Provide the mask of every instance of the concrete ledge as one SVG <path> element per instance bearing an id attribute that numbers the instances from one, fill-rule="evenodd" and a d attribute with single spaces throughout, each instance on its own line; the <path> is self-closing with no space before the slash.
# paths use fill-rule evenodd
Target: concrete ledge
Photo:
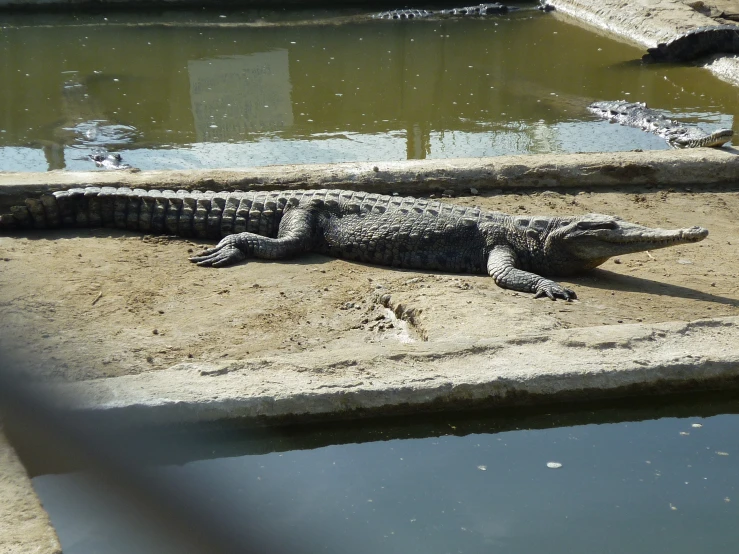
<path id="1" fill-rule="evenodd" d="M 736 183 L 739 177 L 739 150 L 731 148 L 605 153 L 507 156 L 480 158 L 295 165 L 220 170 L 80 172 L 55 171 L 42 173 L 0 172 L 0 204 L 28 195 L 83 186 L 125 186 L 133 188 L 239 190 L 305 188 L 339 188 L 379 192 L 423 195 L 444 190 L 468 193 L 470 188 L 486 191 L 508 188 L 607 187 L 652 184 L 666 186 Z"/>
<path id="2" fill-rule="evenodd" d="M 562 330 L 553 333 L 477 342 L 468 344 L 422 343 L 348 351 L 314 352 L 217 364 L 183 363 L 161 371 L 123 377 L 41 386 L 57 403 L 81 415 L 112 426 L 195 423 L 238 418 L 246 421 L 276 423 L 295 418 L 338 418 L 486 405 L 513 405 L 612 397 L 681 390 L 706 390 L 739 384 L 739 316 L 717 319 L 647 325 L 639 324 Z"/>
<path id="3" fill-rule="evenodd" d="M 622 37 L 646 47 L 655 47 L 659 43 L 667 42 L 681 34 L 696 28 L 717 25 L 713 19 L 696 11 L 685 3 L 678 0 L 632 0 L 627 3 L 617 0 L 602 0 L 595 2 L 591 0 L 548 0 L 559 11 L 617 36 Z M 720 78 L 734 85 L 739 85 L 739 55 L 716 56 L 703 65 Z"/>

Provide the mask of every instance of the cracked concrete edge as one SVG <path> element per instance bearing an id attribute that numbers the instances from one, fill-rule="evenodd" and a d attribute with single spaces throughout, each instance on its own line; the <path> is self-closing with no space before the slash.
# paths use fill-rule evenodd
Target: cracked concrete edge
<path id="1" fill-rule="evenodd" d="M 7 441 L 0 425 L 0 500 L 0 554 L 19 554 L 23 553 L 50 554 L 61 554 L 62 550 L 57 536 L 44 509 L 34 491 L 30 480 L 15 452 Z"/>
<path id="2" fill-rule="evenodd" d="M 591 0 L 547 0 L 555 7 L 556 11 L 609 33 L 649 48 L 668 41 L 683 33 L 699 27 L 712 26 L 717 24 L 713 19 L 698 12 L 679 0 L 631 0 L 627 3 L 620 0 L 599 0 L 595 3 Z M 721 79 L 734 85 L 739 85 L 739 56 L 731 55 L 715 56 L 702 65 Z"/>
<path id="3" fill-rule="evenodd" d="M 40 173 L 0 172 L 0 205 L 34 194 L 83 186 L 126 186 L 131 188 L 237 190 L 308 188 L 343 188 L 383 193 L 424 194 L 449 190 L 459 193 L 469 193 L 471 187 L 481 191 L 493 191 L 511 188 L 607 187 L 655 184 L 670 186 L 731 183 L 736 182 L 739 175 L 739 150 L 732 148 L 629 152 L 533 155 L 383 162 L 358 162 L 273 166 L 240 169 L 85 172 L 56 171 Z"/>
<path id="4" fill-rule="evenodd" d="M 158 372 L 78 382 L 33 385 L 57 404 L 82 417 L 115 427 L 199 423 L 229 419 L 261 424 L 318 419 L 344 419 L 365 416 L 484 406 L 544 403 L 687 390 L 707 390 L 739 384 L 739 316 L 686 322 L 672 322 L 652 325 L 638 324 L 560 330 L 546 334 L 490 340 L 464 345 L 439 343 L 398 344 L 392 347 L 370 346 L 364 351 L 310 351 L 280 357 L 230 361 L 217 364 L 183 363 Z"/>

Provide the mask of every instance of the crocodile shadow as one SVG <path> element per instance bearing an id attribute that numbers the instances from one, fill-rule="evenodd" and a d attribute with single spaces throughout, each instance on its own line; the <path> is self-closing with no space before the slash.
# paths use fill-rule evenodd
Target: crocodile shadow
<path id="1" fill-rule="evenodd" d="M 666 296 L 683 298 L 726 305 L 739 308 L 739 300 L 703 292 L 691 288 L 634 276 L 620 274 L 603 269 L 594 269 L 586 274 L 573 279 L 578 285 L 587 288 L 591 288 L 622 292 L 640 292 L 658 296 Z"/>

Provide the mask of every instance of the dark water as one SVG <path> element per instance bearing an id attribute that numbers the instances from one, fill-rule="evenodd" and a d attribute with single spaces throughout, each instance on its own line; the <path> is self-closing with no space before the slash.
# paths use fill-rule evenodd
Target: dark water
<path id="1" fill-rule="evenodd" d="M 668 148 L 662 139 L 636 130 L 608 124 L 587 113 L 583 106 L 597 98 L 641 100 L 709 128 L 732 127 L 739 104 L 736 89 L 696 67 L 638 64 L 642 50 L 587 31 L 550 14 L 525 9 L 509 15 L 484 19 L 398 22 L 373 21 L 334 25 L 319 24 L 328 15 L 305 12 L 185 13 L 166 15 L 103 14 L 80 16 L 6 16 L 0 24 L 0 170 L 92 169 L 87 155 L 98 146 L 122 152 L 125 160 L 142 169 L 257 166 L 263 164 L 498 155 L 502 154 Z M 281 20 L 294 24 L 279 26 L 213 28 L 212 23 L 273 22 Z M 134 20 L 148 26 L 127 25 Z"/>
<path id="2" fill-rule="evenodd" d="M 328 430 L 297 429 L 288 433 L 278 430 L 255 439 L 244 431 L 201 443 L 188 454 L 165 451 L 173 459 L 150 470 L 155 481 L 197 492 L 196 512 L 243 537 L 244 551 L 251 542 L 247 523 L 260 518 L 260 529 L 289 552 L 372 553 L 474 553 L 629 554 L 734 552 L 739 540 L 739 401 L 735 399 L 716 410 L 700 405 L 653 414 L 672 416 L 624 422 L 622 417 L 645 417 L 645 413 L 582 412 L 563 419 L 555 413 L 522 417 L 450 414 L 388 424 L 355 423 Z M 154 536 L 148 521 L 111 493 L 91 483 L 84 472 L 35 476 L 34 484 L 58 532 L 66 554 L 175 552 Z"/>

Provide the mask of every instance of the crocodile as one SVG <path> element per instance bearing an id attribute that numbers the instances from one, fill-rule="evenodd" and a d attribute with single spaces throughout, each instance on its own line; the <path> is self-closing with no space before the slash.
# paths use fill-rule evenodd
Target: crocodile
<path id="1" fill-rule="evenodd" d="M 482 3 L 477 5 L 437 10 L 411 8 L 397 9 L 380 12 L 373 17 L 377 19 L 390 19 L 401 20 L 408 19 L 449 17 L 458 16 L 470 16 L 477 17 L 489 15 L 497 15 L 519 10 L 520 8 L 497 3 Z M 553 11 L 555 6 L 542 1 L 536 9 L 546 12 Z"/>
<path id="2" fill-rule="evenodd" d="M 95 162 L 96 166 L 108 170 L 133 169 L 131 165 L 123 161 L 121 154 L 117 153 L 110 153 L 99 148 L 89 155 L 89 159 Z"/>
<path id="3" fill-rule="evenodd" d="M 466 273 L 488 273 L 499 287 L 555 299 L 574 300 L 577 293 L 545 276 L 570 276 L 595 268 L 614 256 L 701 241 L 709 234 L 704 227 L 667 230 L 646 227 L 603 214 L 558 217 L 540 216 L 518 216 L 431 200 L 345 190 L 304 190 L 231 192 L 150 190 L 108 187 L 73 188 L 27 199 L 0 216 L 0 232 L 11 232 L 16 229 L 44 229 L 62 227 L 114 227 L 134 231 L 221 240 L 218 244 L 189 259 L 200 266 L 224 267 L 249 258 L 283 259 L 311 251 L 351 260 L 401 268 Z"/>
<path id="4" fill-rule="evenodd" d="M 416 9 L 414 8 L 398 9 L 380 12 L 373 17 L 378 19 L 409 19 L 452 16 L 480 16 L 504 14 L 518 9 L 511 6 L 507 6 L 497 2 L 495 3 L 482 3 L 478 5 L 437 10 Z"/>
<path id="5" fill-rule="evenodd" d="M 648 48 L 648 53 L 641 58 L 643 62 L 685 62 L 694 60 L 701 57 L 713 54 L 739 54 L 739 26 L 730 24 L 723 25 L 707 26 L 696 28 L 686 32 L 665 43 L 660 43 L 654 48 Z"/>
<path id="6" fill-rule="evenodd" d="M 621 101 L 592 102 L 587 109 L 599 116 L 620 124 L 640 128 L 646 131 L 652 132 L 666 139 L 673 148 L 721 147 L 732 139 L 734 132 L 730 129 L 719 129 L 709 134 L 696 127 L 689 127 L 672 120 L 658 111 L 648 108 L 645 103 Z"/>

